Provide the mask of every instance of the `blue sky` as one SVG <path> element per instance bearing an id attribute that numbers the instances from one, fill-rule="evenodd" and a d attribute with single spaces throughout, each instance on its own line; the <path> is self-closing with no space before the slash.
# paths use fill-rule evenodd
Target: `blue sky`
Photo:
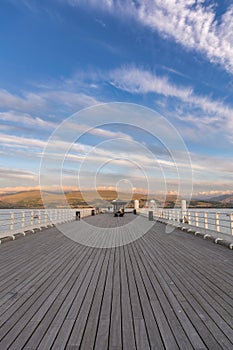
<path id="1" fill-rule="evenodd" d="M 125 102 L 142 105 L 158 112 L 174 126 L 183 138 L 191 157 L 193 169 L 193 196 L 212 196 L 224 193 L 232 193 L 233 95 L 233 6 L 230 0 L 213 1 L 195 0 L 116 1 L 108 0 L 48 0 L 44 1 L 28 0 L 2 0 L 0 6 L 0 125 L 1 138 L 0 151 L 1 157 L 0 172 L 0 192 L 38 188 L 40 161 L 49 136 L 62 122 L 78 111 L 100 103 Z M 153 152 L 167 173 L 166 183 L 169 193 L 175 193 L 178 189 L 172 174 L 174 165 L 170 161 L 165 148 L 147 134 L 119 125 L 111 125 L 111 116 L 108 124 L 82 136 L 70 153 L 70 162 L 65 162 L 64 174 L 64 188 L 77 188 L 75 175 L 81 164 L 78 158 L 74 161 L 74 157 L 81 154 L 83 158 L 94 146 L 99 145 L 94 158 L 102 157 L 104 150 L 100 144 L 110 139 L 120 137 L 140 142 Z M 134 176 L 127 166 L 114 163 L 111 168 L 108 164 L 99 180 L 98 187 L 112 188 L 120 177 L 131 180 L 135 189 L 144 189 L 143 175 L 139 172 Z M 106 160 L 114 158 L 118 149 L 113 143 L 105 155 Z M 127 148 L 120 153 L 123 158 L 131 159 L 132 155 Z M 154 178 L 154 192 L 160 185 L 159 172 Z M 147 155 L 143 161 L 139 150 L 138 159 L 148 168 Z M 89 160 L 90 170 L 94 163 L 93 156 Z M 152 178 L 153 169 L 149 169 Z M 90 122 L 86 120 L 85 127 Z"/>

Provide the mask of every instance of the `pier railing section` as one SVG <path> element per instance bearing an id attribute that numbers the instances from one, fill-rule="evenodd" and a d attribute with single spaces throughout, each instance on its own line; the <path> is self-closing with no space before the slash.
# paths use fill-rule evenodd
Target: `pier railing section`
<path id="1" fill-rule="evenodd" d="M 77 210 L 79 214 L 78 218 L 81 219 L 90 215 L 93 214 L 93 208 L 84 208 L 86 209 L 45 209 L 41 210 L 37 209 L 27 210 L 13 210 L 15 211 L 1 210 L 0 213 L 0 238 L 6 236 L 10 236 L 19 233 L 24 233 L 31 230 L 32 231 L 37 229 L 41 230 L 43 228 L 49 227 L 54 225 L 63 223 L 73 221 L 77 219 Z"/>
<path id="2" fill-rule="evenodd" d="M 162 220 L 165 222 L 171 222 L 175 224 L 184 226 L 195 227 L 196 229 L 209 230 L 214 231 L 218 233 L 227 234 L 233 236 L 233 210 L 231 212 L 200 210 L 187 210 L 184 212 L 178 209 L 157 209 L 155 210 L 147 208 L 145 209 L 140 209 L 140 213 L 145 216 L 149 216 L 149 212 L 153 212 L 153 218 Z"/>

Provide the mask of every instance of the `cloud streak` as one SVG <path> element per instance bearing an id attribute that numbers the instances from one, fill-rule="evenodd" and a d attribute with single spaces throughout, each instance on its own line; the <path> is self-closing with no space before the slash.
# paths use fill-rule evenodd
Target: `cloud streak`
<path id="1" fill-rule="evenodd" d="M 153 92 L 159 94 L 161 94 L 167 97 L 175 97 L 183 99 L 187 99 L 191 96 L 192 92 L 192 88 L 186 88 L 178 87 L 174 85 L 169 82 L 167 77 L 159 77 L 154 74 L 150 72 L 133 66 L 129 67 L 122 67 L 118 69 L 112 71 L 109 75 L 110 83 L 117 88 L 123 90 L 127 91 L 134 94 L 144 94 Z"/>
<path id="2" fill-rule="evenodd" d="M 68 91 L 51 89 L 47 91 L 31 92 L 23 92 L 22 96 L 13 94 L 3 88 L 0 92 L 0 108 L 4 109 L 8 109 L 17 111 L 30 113 L 31 112 L 35 113 L 53 111 L 55 106 L 57 109 L 57 106 L 63 106 L 63 109 L 67 108 L 73 113 L 82 108 L 88 107 L 96 104 L 101 103 L 93 97 L 83 93 L 79 93 Z"/>
<path id="3" fill-rule="evenodd" d="M 172 39 L 185 48 L 190 50 L 194 50 L 204 55 L 210 62 L 219 64 L 229 72 L 233 73 L 233 6 L 229 6 L 226 12 L 222 14 L 220 18 L 216 19 L 216 10 L 214 1 L 211 5 L 206 5 L 204 0 L 141 0 L 134 1 L 128 0 L 118 0 L 114 1 L 110 0 L 62 0 L 73 6 L 78 5 L 86 5 L 88 1 L 90 6 L 97 6 L 104 11 L 110 12 L 115 15 L 127 16 L 135 19 L 144 26 L 151 28 L 151 30 L 155 30 L 163 36 Z"/>
<path id="4" fill-rule="evenodd" d="M 204 118 L 203 116 L 203 112 L 198 111 L 198 116 L 191 115 L 190 112 L 185 116 L 180 117 L 177 111 L 177 117 L 183 121 L 186 121 L 196 125 L 210 126 L 211 124 L 218 125 L 228 133 L 230 140 L 233 127 L 232 120 L 233 110 L 231 107 L 218 100 L 214 100 L 207 96 L 196 95 L 191 87 L 178 86 L 171 83 L 167 77 L 160 77 L 149 71 L 133 66 L 129 66 L 127 67 L 122 67 L 112 71 L 109 74 L 109 82 L 117 88 L 132 94 L 145 94 L 152 93 L 161 95 L 167 98 L 175 98 L 181 100 L 189 110 L 198 109 L 204 111 Z M 182 111 L 184 105 L 180 107 Z"/>
<path id="5" fill-rule="evenodd" d="M 21 113 L 13 111 L 9 111 L 7 112 L 0 112 L 0 120 L 12 124 L 13 123 L 18 125 L 19 124 L 27 127 L 36 128 L 34 127 L 43 128 L 49 128 L 49 129 L 57 127 L 57 123 L 49 121 L 47 121 L 39 117 L 33 117 L 30 115 L 26 113 Z"/>

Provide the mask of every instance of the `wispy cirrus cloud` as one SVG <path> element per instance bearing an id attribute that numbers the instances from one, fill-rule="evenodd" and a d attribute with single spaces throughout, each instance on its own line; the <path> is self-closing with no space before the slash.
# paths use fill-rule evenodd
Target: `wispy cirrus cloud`
<path id="1" fill-rule="evenodd" d="M 42 149 L 46 146 L 47 142 L 39 139 L 33 138 L 28 138 L 14 135 L 6 134 L 1 134 L 0 142 L 0 146 L 4 147 L 5 148 L 7 147 L 12 148 L 16 147 L 19 149 L 27 149 L 29 148 L 32 152 L 32 149 Z"/>
<path id="2" fill-rule="evenodd" d="M 0 168 L 0 171 L 1 177 L 11 178 L 18 179 L 32 180 L 34 181 L 38 179 L 38 175 L 35 173 L 31 171 L 24 170 L 15 168 Z"/>
<path id="3" fill-rule="evenodd" d="M 41 128 L 49 128 L 49 129 L 57 127 L 57 123 L 45 120 L 39 117 L 34 117 L 27 113 L 23 113 L 12 111 L 8 111 L 6 112 L 0 112 L 0 120 L 4 122 L 10 123 L 10 125 L 15 124 L 20 124 L 20 126 L 24 126 L 34 128 L 36 127 Z"/>
<path id="4" fill-rule="evenodd" d="M 0 108 L 30 113 L 31 112 L 44 112 L 53 111 L 55 106 L 62 106 L 68 110 L 73 113 L 82 108 L 88 107 L 97 104 L 101 102 L 97 100 L 94 97 L 83 93 L 61 90 L 57 90 L 50 88 L 49 90 L 45 90 L 37 92 L 29 92 L 25 91 L 20 95 L 14 94 L 4 89 L 0 90 Z"/>
<path id="5" fill-rule="evenodd" d="M 198 95 L 194 92 L 192 87 L 179 86 L 171 83 L 167 77 L 158 77 L 156 74 L 146 70 L 132 66 L 127 67 L 122 67 L 109 73 L 109 78 L 110 84 L 114 85 L 116 88 L 135 94 L 142 94 L 153 93 L 165 96 L 166 97 L 174 97 L 189 105 L 189 107 L 193 107 L 201 109 L 207 113 L 215 116 L 214 118 L 208 117 L 209 119 L 205 119 L 205 122 L 213 122 L 225 118 L 229 121 L 232 119 L 233 109 L 219 100 L 213 100 L 208 96 Z"/>
<path id="6" fill-rule="evenodd" d="M 199 52 L 205 56 L 210 62 L 220 64 L 223 68 L 232 73 L 233 69 L 233 6 L 229 6 L 226 12 L 221 15 L 221 17 L 216 18 L 216 5 L 214 1 L 208 3 L 204 0 L 147 0 L 139 0 L 135 1 L 125 0 L 118 0 L 114 1 L 110 0 L 62 0 L 72 6 L 79 5 L 87 5 L 96 6 L 115 15 L 127 16 L 135 19 L 144 26 L 148 27 L 155 30 L 163 36 L 172 39 L 187 49 Z"/>
<path id="7" fill-rule="evenodd" d="M 187 88 L 179 87 L 170 83 L 167 77 L 160 77 L 148 71 L 132 66 L 126 66 L 118 69 L 112 70 L 109 74 L 110 83 L 119 89 L 127 91 L 134 94 L 142 94 L 154 92 L 154 93 L 161 94 L 167 97 L 169 96 L 183 99 L 187 99 L 192 93 L 192 88 Z"/>
<path id="8" fill-rule="evenodd" d="M 6 108 L 23 111 L 32 111 L 44 109 L 46 106 L 46 102 L 44 98 L 38 94 L 27 92 L 25 93 L 21 96 L 14 94 L 13 94 L 8 91 L 4 89 L 0 89 L 0 108 Z"/>

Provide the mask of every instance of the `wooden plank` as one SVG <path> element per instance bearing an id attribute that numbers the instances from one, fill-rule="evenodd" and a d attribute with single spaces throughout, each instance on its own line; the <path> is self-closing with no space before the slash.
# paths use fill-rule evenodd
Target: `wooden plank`
<path id="1" fill-rule="evenodd" d="M 99 322 L 96 335 L 95 344 L 95 350 L 103 349 L 107 349 L 108 348 L 109 340 L 110 324 L 111 312 L 112 301 L 113 287 L 113 274 L 115 255 L 115 249 L 111 249 L 109 264 L 107 272 L 107 276 L 106 280 L 105 289 L 103 294 L 103 298 L 100 313 Z"/>
<path id="2" fill-rule="evenodd" d="M 81 343 L 81 349 L 94 349 L 95 345 L 95 341 L 98 327 L 100 317 L 100 313 L 103 300 L 104 293 L 107 279 L 107 272 L 109 265 L 109 261 L 111 250 L 107 249 L 103 264 L 101 268 L 100 273 L 93 300 L 91 306 L 90 310 L 85 327 Z"/>
<path id="3" fill-rule="evenodd" d="M 195 286 L 198 291 L 210 304 L 214 303 L 215 304 L 219 314 L 230 324 L 232 321 L 233 307 L 232 308 L 233 299 L 228 295 L 226 295 L 225 291 L 224 284 L 220 283 L 221 279 L 220 277 L 217 282 L 214 283 L 214 279 L 209 279 L 209 275 L 213 276 L 215 270 L 211 265 L 206 268 L 202 266 L 198 267 L 193 261 L 195 259 L 186 258 L 186 256 L 182 254 L 182 252 L 172 245 L 168 243 L 166 245 L 166 249 L 171 248 L 168 252 L 172 251 L 174 257 L 179 255 L 179 260 L 176 259 L 176 264 L 179 264 L 180 268 L 187 276 L 191 276 L 190 282 L 195 284 Z M 205 265 L 205 263 L 202 264 Z"/>
<path id="4" fill-rule="evenodd" d="M 170 234 L 165 233 L 166 225 L 157 223 L 149 233 L 151 237 L 155 236 L 154 233 L 159 233 L 160 237 L 159 242 L 173 242 L 174 246 L 179 248 L 183 251 L 186 256 L 191 256 L 196 259 L 197 262 L 204 259 L 206 264 L 215 267 L 215 275 L 219 276 L 232 286 L 233 286 L 233 282 L 232 279 L 229 279 L 229 275 L 233 277 L 232 264 L 232 251 L 223 247 L 219 245 L 212 244 L 208 241 L 201 238 L 199 238 L 176 229 Z M 169 240 L 166 239 L 169 237 Z"/>
<path id="5" fill-rule="evenodd" d="M 0 302 L 2 340 L 0 348 L 14 350 L 22 348 L 30 350 L 58 349 L 101 350 L 108 349 L 113 350 L 186 349 L 202 348 L 215 349 L 233 349 L 232 320 L 233 275 L 232 262 L 232 252 L 223 247 L 176 230 L 170 234 L 165 233 L 165 224 L 156 224 L 144 236 L 130 244 L 110 249 L 91 248 L 72 242 L 55 228 L 11 242 L 1 246 L 1 257 L 4 270 L 0 270 L 0 285 L 4 288 Z M 139 218 L 136 225 L 125 225 L 133 222 L 134 216 L 129 214 L 122 218 L 114 218 L 111 213 L 84 219 L 91 225 L 82 233 L 88 235 L 90 242 L 97 246 L 114 244 L 125 244 L 131 235 L 133 241 L 148 222 L 147 218 Z M 76 222 L 63 227 L 71 227 L 74 233 L 77 228 Z M 103 227 L 108 231 L 96 230 L 94 226 Z M 112 234 L 117 226 L 118 233 Z"/>
<path id="6" fill-rule="evenodd" d="M 101 274 L 101 270 L 104 263 L 107 263 L 108 257 L 106 259 L 106 250 L 101 250 L 100 257 L 97 263 L 96 267 L 95 272 L 92 277 L 89 287 L 86 293 L 81 306 L 78 318 L 75 318 L 75 322 L 67 344 L 67 349 L 74 347 L 80 348 L 85 332 L 86 325 L 92 308 L 93 302 L 98 286 L 99 279 Z M 69 318 L 73 319 L 73 315 L 70 315 Z"/>
<path id="7" fill-rule="evenodd" d="M 192 293 L 189 293 L 188 289 L 183 286 L 187 286 L 186 280 L 187 276 L 185 274 L 183 281 L 179 285 L 179 286 L 183 292 L 183 297 L 177 298 L 177 292 L 175 295 L 176 298 L 182 302 L 182 305 L 185 310 L 187 310 L 187 302 L 192 304 L 193 310 L 199 311 L 198 315 L 199 319 L 195 318 L 195 314 L 193 313 L 192 309 L 188 308 L 188 316 L 191 318 L 195 325 L 199 330 L 200 334 L 203 334 L 203 339 L 207 340 L 211 337 L 212 344 L 211 349 L 213 345 L 214 347 L 213 337 L 216 338 L 217 342 L 222 343 L 222 340 L 224 340 L 224 346 L 230 349 L 230 344 L 226 337 L 225 338 L 217 326 L 211 320 L 207 313 L 205 311 L 203 303 L 196 303 Z M 172 262 L 168 260 L 169 255 L 167 249 L 161 255 L 158 249 L 156 249 L 156 257 L 151 247 L 151 241 L 147 248 L 144 245 L 143 248 L 145 250 L 151 251 L 151 260 L 154 265 L 153 269 L 154 268 L 159 269 L 161 272 L 163 277 L 171 289 L 175 289 L 174 283 L 175 279 L 177 284 L 176 275 L 178 267 L 175 262 Z M 213 336 L 208 336 L 205 329 L 207 325 L 210 331 Z M 165 265 L 169 274 L 170 271 L 170 277 L 166 279 L 166 274 Z"/>
<path id="8" fill-rule="evenodd" d="M 164 267 L 163 261 L 157 262 L 152 254 L 152 258 L 151 262 L 147 263 L 146 268 L 152 267 L 153 272 L 155 268 L 154 265 L 161 271 L 164 279 L 167 284 L 188 316 L 192 321 L 197 331 L 201 336 L 210 349 L 218 349 L 220 348 L 217 342 L 214 338 L 211 332 L 207 329 L 203 319 L 204 315 L 202 309 L 199 304 L 195 305 L 197 307 L 194 308 L 189 304 L 193 296 L 186 292 L 186 289 L 183 295 L 179 290 L 177 284 L 174 283 L 175 277 L 172 273 L 170 276 L 166 276 L 166 270 L 162 267 Z M 177 327 L 173 327 L 171 328 L 176 338 L 180 333 L 177 329 Z M 165 314 L 167 314 L 166 306 L 163 304 L 162 305 Z M 185 337 L 182 334 L 181 342 L 183 342 Z M 153 277 L 150 273 L 150 278 L 153 283 Z M 147 249 L 143 244 L 143 250 L 145 251 Z M 168 321 L 170 322 L 171 317 L 168 315 Z M 154 282 L 153 284 L 154 286 L 158 283 Z M 184 291 L 184 287 L 179 285 L 181 287 Z M 182 349 L 181 343 L 180 346 Z M 176 340 L 179 341 L 179 339 Z"/>
<path id="9" fill-rule="evenodd" d="M 22 266 L 18 266 L 14 273 L 9 273 L 9 276 L 4 280 L 2 280 L 1 290 L 0 297 L 0 306 L 7 300 L 7 294 L 13 290 L 17 293 L 22 287 L 28 283 L 28 280 L 32 280 L 46 265 L 53 261 L 54 256 L 59 256 L 62 250 L 67 249 L 68 245 L 62 246 L 59 244 L 56 250 L 55 248 L 42 259 L 42 255 L 35 260 L 33 253 L 29 258 L 29 260 L 25 262 Z M 73 246 L 69 243 L 69 247 Z M 20 280 L 19 278 L 20 275 Z"/>
<path id="10" fill-rule="evenodd" d="M 151 307 L 153 311 L 154 316 L 158 325 L 158 327 L 166 349 L 179 349 L 174 335 L 165 314 L 163 307 L 166 305 L 161 305 L 158 298 L 157 294 L 152 284 L 153 278 L 152 274 L 148 272 L 148 267 L 147 260 L 146 262 L 143 256 L 143 259 L 135 246 L 133 248 L 139 268 L 141 277 L 143 280 L 144 285 L 147 292 Z"/>
<path id="11" fill-rule="evenodd" d="M 70 261 L 68 260 L 67 264 L 54 273 L 53 279 L 47 281 L 47 285 L 45 289 L 39 288 L 27 302 L 22 305 L 5 323 L 1 329 L 0 334 L 2 339 L 0 343 L 0 348 L 6 349 L 13 341 L 22 331 L 22 330 L 32 318 L 36 311 L 40 308 L 41 304 L 53 295 L 52 292 L 57 293 L 66 283 L 72 273 L 76 267 L 75 262 L 76 258 L 71 257 Z"/>
<path id="12" fill-rule="evenodd" d="M 129 292 L 133 317 L 133 321 L 135 333 L 136 348 L 139 350 L 146 350 L 150 349 L 150 346 L 149 339 L 146 327 L 145 319 L 144 319 L 141 306 L 138 292 L 133 272 L 133 268 L 128 252 L 127 246 L 124 246 L 123 248 L 127 274 L 129 288 Z"/>
<path id="13" fill-rule="evenodd" d="M 128 277 L 127 272 L 124 251 L 122 247 L 120 249 L 120 265 L 121 287 L 121 297 L 122 319 L 122 344 L 124 349 L 127 349 L 136 350 L 136 345 L 135 330 L 133 320 L 133 315 L 131 301 L 129 291 Z"/>
<path id="14" fill-rule="evenodd" d="M 73 329 L 77 329 L 75 327 L 76 321 L 80 319 L 80 326 L 82 321 L 82 332 L 84 329 L 83 323 L 85 317 L 82 318 L 81 311 L 84 307 L 84 300 L 87 295 L 87 304 L 90 300 L 90 293 L 93 293 L 93 286 L 96 281 L 96 278 L 98 274 L 98 270 L 96 268 L 100 269 L 100 265 L 103 261 L 104 255 L 100 249 L 94 249 L 95 255 L 91 262 L 91 264 L 81 285 L 76 295 L 68 312 L 65 317 L 64 321 L 54 342 L 51 349 L 62 349 L 66 347 L 72 333 Z M 76 341 L 75 336 L 73 339 L 74 343 Z M 68 344 L 72 346 L 76 344 Z M 88 312 L 87 308 L 85 312 Z"/>
<path id="15" fill-rule="evenodd" d="M 1 305 L 0 309 L 2 316 L 0 320 L 0 325 L 7 320 L 10 316 L 16 312 L 21 305 L 25 303 L 25 300 L 29 300 L 30 296 L 34 294 L 38 287 L 43 285 L 43 283 L 52 278 L 54 273 L 62 264 L 62 258 L 67 258 L 72 251 L 69 245 L 68 247 L 58 254 L 54 256 L 54 258 L 51 262 L 51 264 L 48 263 L 44 265 L 42 262 L 42 269 L 41 273 L 37 276 L 39 280 L 34 280 L 32 275 L 32 279 L 29 278 L 28 283 L 23 283 L 23 287 L 19 282 L 19 287 L 13 290 L 17 293 L 12 299 L 12 295 L 8 296 L 7 297 L 3 305 Z M 19 280 L 20 281 L 20 277 Z"/>
<path id="16" fill-rule="evenodd" d="M 122 334 L 121 330 L 122 326 L 121 311 L 122 313 L 121 306 L 121 292 L 120 269 L 120 261 L 119 248 L 116 248 L 115 255 L 114 267 L 113 280 L 113 292 L 112 299 L 111 318 L 110 323 L 109 344 L 109 348 L 114 348 L 112 349 L 118 350 L 122 349 Z"/>
<path id="17" fill-rule="evenodd" d="M 150 305 L 149 299 L 147 294 L 142 280 L 138 269 L 137 261 L 134 254 L 133 253 L 132 249 L 132 245 L 127 245 L 126 248 L 128 252 L 133 268 L 133 272 L 136 283 L 136 287 L 138 292 L 143 317 L 145 321 L 146 330 L 148 335 L 149 344 L 152 349 L 157 349 L 157 348 L 161 349 L 165 348 L 155 319 Z"/>
<path id="18" fill-rule="evenodd" d="M 57 302 L 63 303 L 58 306 L 56 302 L 54 310 L 49 310 L 47 314 L 47 320 L 41 323 L 36 331 L 32 336 L 26 346 L 32 349 L 48 349 L 51 347 L 55 340 L 71 307 L 79 291 L 93 261 L 95 254 L 96 253 L 94 249 L 91 249 L 91 255 L 87 255 L 87 261 L 86 259 L 77 265 L 77 269 L 79 270 L 77 277 L 71 288 L 68 284 L 62 291 L 60 295 L 57 299 Z M 51 311 L 53 312 L 53 316 L 51 318 Z M 46 330 L 46 325 L 49 327 Z"/>
<path id="19" fill-rule="evenodd" d="M 40 236 L 40 241 L 33 242 L 35 237 L 30 237 L 33 239 L 29 241 L 26 240 L 25 244 L 22 248 L 24 249 L 17 249 L 18 246 L 18 241 L 12 242 L 15 244 L 11 247 L 16 249 L 9 250 L 11 252 L 4 255 L 3 252 L 4 245 L 0 246 L 1 252 L 1 256 L 4 256 L 4 260 L 1 263 L 2 270 L 1 268 L 0 282 L 4 281 L 7 277 L 11 277 L 13 274 L 17 274 L 17 271 L 23 267 L 28 265 L 31 260 L 32 254 L 34 259 L 34 260 L 41 259 L 42 256 L 46 257 L 48 253 L 47 249 L 49 245 L 51 251 L 60 246 L 61 246 L 61 243 L 67 241 L 67 238 L 63 236 L 56 240 L 52 237 L 46 235 L 42 240 Z"/>
<path id="20" fill-rule="evenodd" d="M 177 300 L 164 280 L 162 275 L 159 269 L 156 269 L 156 276 L 166 296 L 166 298 L 168 298 L 171 305 L 175 313 L 190 341 L 194 348 L 204 348 L 204 344 L 200 337 L 197 333 L 195 329 L 184 311 L 181 304 L 177 301 Z"/>
<path id="21" fill-rule="evenodd" d="M 182 272 L 183 270 L 181 266 L 181 271 L 178 269 L 175 271 L 183 281 L 183 283 L 185 282 L 187 288 L 192 294 L 195 298 L 202 306 L 222 331 L 222 332 L 226 334 L 229 339 L 232 343 L 233 345 L 233 333 L 231 325 L 232 323 L 232 317 L 230 316 L 223 310 L 222 309 L 219 304 L 211 300 L 212 299 L 211 295 L 205 294 L 204 291 L 199 288 L 195 289 L 195 287 L 193 287 L 192 278 L 188 273 L 188 270 L 185 275 L 185 281 L 183 278 L 184 273 Z M 170 270 L 171 268 L 172 270 L 175 263 L 178 267 L 177 258 L 176 261 L 171 261 L 171 265 Z M 223 320 L 226 318 L 227 322 Z"/>

